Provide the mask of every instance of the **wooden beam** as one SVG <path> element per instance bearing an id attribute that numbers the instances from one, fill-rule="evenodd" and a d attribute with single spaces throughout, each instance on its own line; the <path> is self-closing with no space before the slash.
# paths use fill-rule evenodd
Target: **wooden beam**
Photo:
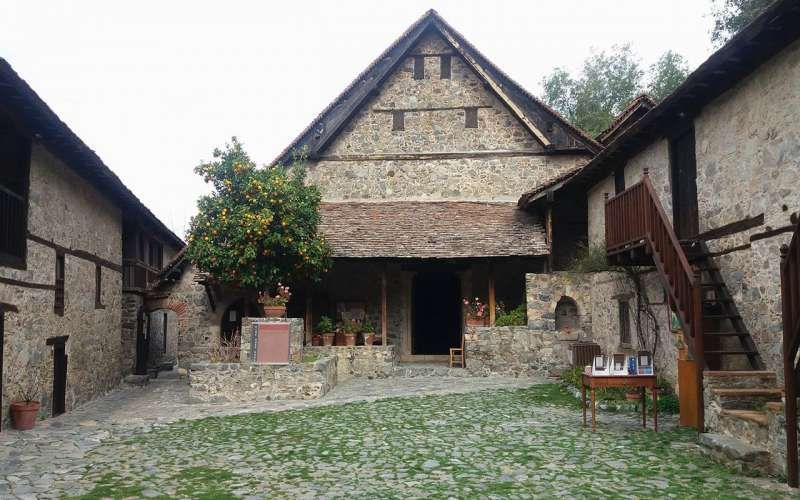
<path id="1" fill-rule="evenodd" d="M 381 330 L 382 346 L 388 346 L 388 313 L 387 290 L 388 283 L 387 282 L 387 273 L 386 266 L 384 265 L 381 272 Z"/>
<path id="2" fill-rule="evenodd" d="M 488 296 L 489 318 L 489 322 L 490 326 L 494 326 L 496 317 L 495 283 L 494 268 L 492 263 L 489 264 L 488 281 Z"/>
<path id="3" fill-rule="evenodd" d="M 452 35 L 441 23 L 436 22 L 437 27 L 447 40 L 473 70 L 481 76 L 493 92 L 497 94 L 504 103 L 543 146 L 550 147 L 551 143 L 543 133 L 526 117 L 524 113 L 506 94 L 503 90 L 481 66 L 476 60 L 469 55 Z"/>
<path id="4" fill-rule="evenodd" d="M 307 346 L 312 338 L 313 332 L 313 318 L 312 299 L 311 290 L 308 289 L 305 304 L 305 342 Z"/>
<path id="5" fill-rule="evenodd" d="M 754 217 L 750 217 L 721 226 L 704 232 L 698 235 L 695 239 L 707 241 L 720 238 L 751 229 L 764 224 L 764 214 L 762 213 Z"/>

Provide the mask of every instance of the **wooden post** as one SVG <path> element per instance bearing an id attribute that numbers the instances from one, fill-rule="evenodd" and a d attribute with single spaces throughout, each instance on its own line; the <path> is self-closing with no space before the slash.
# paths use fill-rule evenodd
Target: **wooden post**
<path id="1" fill-rule="evenodd" d="M 489 323 L 491 327 L 495 325 L 496 308 L 495 299 L 495 287 L 494 268 L 492 263 L 489 264 L 488 281 L 488 296 L 489 318 Z"/>
<path id="2" fill-rule="evenodd" d="M 387 290 L 387 275 L 386 266 L 384 265 L 381 272 L 381 328 L 382 346 L 388 346 L 388 313 Z"/>
<path id="3" fill-rule="evenodd" d="M 702 321 L 702 309 L 701 274 L 699 270 L 695 270 L 693 287 L 692 324 L 692 332 L 694 347 L 694 359 L 697 365 L 696 381 L 698 393 L 697 395 L 698 405 L 698 424 L 697 428 L 698 432 L 704 432 L 704 408 L 703 385 L 703 374 L 705 367 Z"/>
<path id="4" fill-rule="evenodd" d="M 547 255 L 548 272 L 552 272 L 554 269 L 553 242 L 553 213 L 552 204 L 548 202 L 546 209 L 545 217 L 546 227 L 546 236 L 548 256 Z"/>
<path id="5" fill-rule="evenodd" d="M 792 343 L 793 339 L 791 330 L 792 320 L 792 302 L 796 299 L 790 295 L 793 291 L 790 285 L 789 269 L 786 263 L 789 252 L 788 246 L 784 245 L 780 248 L 781 256 L 781 284 L 782 298 L 784 375 L 785 411 L 786 454 L 787 484 L 793 488 L 798 488 L 798 459 L 797 436 L 797 375 L 795 371 L 795 357 L 792 352 Z"/>
<path id="6" fill-rule="evenodd" d="M 313 334 L 313 320 L 312 297 L 311 292 L 309 289 L 307 292 L 305 307 L 305 343 L 307 346 L 311 342 Z"/>

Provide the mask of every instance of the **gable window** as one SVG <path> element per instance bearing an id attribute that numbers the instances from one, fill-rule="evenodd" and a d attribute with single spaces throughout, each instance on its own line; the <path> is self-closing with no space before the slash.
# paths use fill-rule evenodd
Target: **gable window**
<path id="1" fill-rule="evenodd" d="M 623 345 L 630 345 L 631 343 L 630 306 L 628 300 L 621 300 L 618 302 L 619 320 L 619 325 L 620 343 Z"/>
<path id="2" fill-rule="evenodd" d="M 102 301 L 102 266 L 96 263 L 95 270 L 95 283 L 96 287 L 95 292 L 95 308 L 100 309 L 104 308 Z"/>
<path id="3" fill-rule="evenodd" d="M 392 131 L 404 131 L 404 111 L 393 111 L 392 114 Z"/>
<path id="4" fill-rule="evenodd" d="M 63 316 L 65 309 L 65 257 L 63 253 L 60 252 L 56 254 L 55 274 L 54 312 L 58 315 Z"/>
<path id="5" fill-rule="evenodd" d="M 28 198 L 30 151 L 30 140 L 14 131 L 12 124 L 6 123 L 0 116 L 0 266 L 7 266 L 22 269 L 26 269 L 27 237 L 27 220 Z"/>
<path id="6" fill-rule="evenodd" d="M 413 78 L 416 80 L 420 80 L 424 79 L 424 56 L 414 56 L 414 69 Z"/>
<path id="7" fill-rule="evenodd" d="M 465 128 L 478 128 L 477 113 L 477 108 L 473 107 L 465 108 Z"/>
<path id="8" fill-rule="evenodd" d="M 451 55 L 442 55 L 440 61 L 440 79 L 451 79 Z"/>
<path id="9" fill-rule="evenodd" d="M 614 176 L 615 194 L 619 194 L 625 190 L 624 165 L 616 168 L 614 172 Z"/>

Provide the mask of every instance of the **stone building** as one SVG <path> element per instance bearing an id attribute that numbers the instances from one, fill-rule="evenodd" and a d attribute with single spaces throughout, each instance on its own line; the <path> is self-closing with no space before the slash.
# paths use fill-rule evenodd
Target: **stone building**
<path id="1" fill-rule="evenodd" d="M 688 77 L 684 84 L 616 137 L 582 169 L 555 183 L 528 192 L 518 201 L 522 208 L 536 214 L 580 196 L 586 200 L 587 240 L 607 252 L 613 264 L 656 266 L 642 281 L 662 290 L 661 311 L 667 312 L 671 301 L 692 350 L 692 329 L 702 328 L 703 352 L 692 351 L 693 358 L 703 360 L 699 378 L 706 377 L 705 420 L 697 425 L 744 441 L 773 453 L 768 469 L 781 472 L 782 461 L 773 459 L 778 452 L 775 419 L 780 419 L 781 390 L 777 387 L 783 375 L 779 246 L 788 242 L 800 208 L 800 33 L 800 8 L 795 1 L 778 1 L 728 42 Z M 699 323 L 687 321 L 691 308 L 679 289 L 685 274 L 699 286 L 702 303 L 697 315 Z M 612 317 L 622 303 L 634 300 L 635 295 L 613 295 L 596 305 Z M 661 218 L 674 243 L 654 244 L 644 232 L 658 230 Z M 664 371 L 680 375 L 674 351 L 657 360 Z M 652 199 L 663 208 L 663 217 L 646 208 Z M 667 314 L 658 313 L 662 331 L 670 327 Z M 675 262 L 659 264 L 662 256 L 676 255 Z M 554 231 L 558 230 L 559 218 L 554 217 Z M 681 258 L 690 268 L 676 264 Z"/>
<path id="2" fill-rule="evenodd" d="M 22 389 L 29 386 L 41 400 L 41 417 L 63 413 L 116 386 L 133 367 L 137 318 L 141 311 L 130 305 L 183 243 L 139 201 L 89 147 L 72 132 L 4 60 L 0 59 L 0 347 L 0 384 L 2 420 L 7 420 L 9 402 L 20 397 Z"/>
<path id="3" fill-rule="evenodd" d="M 322 230 L 333 247 L 335 262 L 332 272 L 319 284 L 301 291 L 298 314 L 307 315 L 309 325 L 325 315 L 338 319 L 346 308 L 361 309 L 405 361 L 445 359 L 448 349 L 461 344 L 462 326 L 461 299 L 476 297 L 511 308 L 525 302 L 525 273 L 544 273 L 554 265 L 550 259 L 555 236 L 548 234 L 550 219 L 517 211 L 515 203 L 521 191 L 534 188 L 586 163 L 602 147 L 516 84 L 432 10 L 416 22 L 349 85 L 277 158 L 276 163 L 289 163 L 293 151 L 305 150 L 309 157 L 308 180 L 322 190 Z"/>

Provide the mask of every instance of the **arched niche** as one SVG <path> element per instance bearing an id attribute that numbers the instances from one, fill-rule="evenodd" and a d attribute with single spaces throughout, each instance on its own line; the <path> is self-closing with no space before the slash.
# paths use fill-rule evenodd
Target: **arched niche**
<path id="1" fill-rule="evenodd" d="M 579 320 L 578 307 L 576 301 L 570 297 L 566 296 L 562 296 L 557 303 L 555 310 L 555 326 L 557 331 L 566 332 L 576 332 L 580 327 Z"/>

